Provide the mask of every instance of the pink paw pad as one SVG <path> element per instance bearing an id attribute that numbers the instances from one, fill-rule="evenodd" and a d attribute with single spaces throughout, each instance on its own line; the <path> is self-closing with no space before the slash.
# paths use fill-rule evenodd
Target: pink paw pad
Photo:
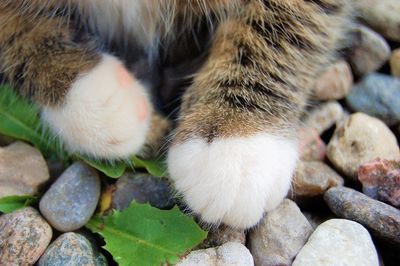
<path id="1" fill-rule="evenodd" d="M 126 88 L 132 85 L 134 81 L 134 79 L 132 76 L 123 65 L 118 65 L 116 69 L 116 73 L 119 84 L 121 87 Z"/>

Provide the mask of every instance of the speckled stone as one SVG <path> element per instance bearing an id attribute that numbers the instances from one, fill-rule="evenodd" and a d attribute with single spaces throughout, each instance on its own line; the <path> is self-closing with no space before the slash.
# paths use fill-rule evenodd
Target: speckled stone
<path id="1" fill-rule="evenodd" d="M 326 153 L 326 146 L 320 137 L 317 130 L 313 128 L 308 127 L 304 127 L 299 129 L 298 133 L 299 137 L 299 145 L 300 157 L 302 160 L 309 161 L 317 160 L 320 161 L 324 160 Z"/>
<path id="2" fill-rule="evenodd" d="M 373 73 L 363 78 L 359 83 L 354 86 L 352 90 L 346 98 L 346 101 L 350 108 L 356 111 L 365 113 L 378 118 L 382 120 L 389 125 L 394 125 L 400 122 L 400 79 L 388 75 Z"/>
<path id="3" fill-rule="evenodd" d="M 311 110 L 307 115 L 304 120 L 304 124 L 308 127 L 315 128 L 320 136 L 324 132 L 329 129 L 337 123 L 341 121 L 344 115 L 344 111 L 342 106 L 338 102 L 334 101 L 329 101 L 331 102 L 324 103 Z"/>
<path id="4" fill-rule="evenodd" d="M 266 215 L 259 225 L 250 232 L 249 243 L 251 252 L 254 257 L 255 263 L 257 265 L 269 266 L 280 265 L 291 265 L 291 262 L 306 242 L 313 230 L 311 225 L 295 203 L 287 199 L 285 199 L 278 207 Z"/>
<path id="5" fill-rule="evenodd" d="M 292 184 L 293 184 L 293 192 L 295 196 L 305 196 L 309 197 L 321 195 L 328 189 L 335 186 L 341 186 L 344 182 L 343 178 L 327 165 L 321 162 L 317 161 L 300 161 L 297 166 L 297 167 Z"/>
<path id="6" fill-rule="evenodd" d="M 314 86 L 312 93 L 312 98 L 316 100 L 328 101 L 329 100 L 336 100 L 344 98 L 350 90 L 353 84 L 353 76 L 351 68 L 347 62 L 343 60 L 340 60 L 332 65 L 320 76 L 318 78 Z"/>
<path id="7" fill-rule="evenodd" d="M 329 159 L 333 164 L 337 170 L 355 181 L 358 181 L 357 176 L 359 166 L 376 158 L 391 159 L 396 159 L 400 157 L 399 149 L 396 138 L 390 129 L 381 121 L 375 118 L 362 113 L 355 113 L 346 119 L 335 131 L 328 145 L 327 155 Z"/>
<path id="8" fill-rule="evenodd" d="M 331 219 L 321 224 L 311 236 L 306 245 L 301 250 L 293 263 L 293 266 L 310 266 L 312 265 L 335 266 L 339 265 L 344 266 L 354 266 L 358 265 L 369 266 L 378 266 L 379 264 L 378 256 L 370 235 L 366 229 L 361 225 L 355 222 L 343 219 Z"/>
<path id="9" fill-rule="evenodd" d="M 360 25 L 354 29 L 354 37 L 352 47 L 352 53 L 350 54 L 348 59 L 352 68 L 356 75 L 360 76 L 377 70 L 389 59 L 391 51 L 389 45 L 385 39 L 377 33 L 366 27 Z"/>
<path id="10" fill-rule="evenodd" d="M 133 174 L 127 173 L 118 179 L 116 183 L 115 191 L 113 192 L 111 205 L 113 209 L 122 210 L 128 207 L 131 203 L 134 200 L 140 203 L 150 203 L 151 205 L 160 209 L 166 209 L 171 208 L 175 205 L 175 201 L 172 195 L 172 191 L 170 186 L 166 179 L 155 177 L 145 174 Z"/>
<path id="11" fill-rule="evenodd" d="M 51 240 L 52 236 L 52 230 L 50 226 L 40 215 L 38 211 L 31 207 L 27 207 L 11 213 L 0 216 L 0 265 L 10 266 L 25 265 L 33 265 L 44 252 Z"/>
<path id="12" fill-rule="evenodd" d="M 48 190 L 41 199 L 39 204 L 40 210 L 49 223 L 58 230 L 64 232 L 73 231 L 81 227 L 86 224 L 96 209 L 100 194 L 100 179 L 96 171 L 84 163 L 78 162 L 70 166 L 57 180 Z"/>
<path id="13" fill-rule="evenodd" d="M 108 264 L 104 256 L 93 249 L 91 243 L 82 235 L 70 232 L 72 233 L 65 233 L 58 237 L 47 249 L 43 255 L 38 262 L 38 266 L 70 265 L 89 266 L 104 266 Z"/>
<path id="14" fill-rule="evenodd" d="M 49 171 L 46 162 L 40 152 L 32 146 L 22 142 L 16 142 L 8 146 L 0 149 L 0 198 L 2 197 L 14 195 L 32 195 L 36 194 L 41 186 L 49 180 Z"/>
<path id="15" fill-rule="evenodd" d="M 329 207 L 337 216 L 358 222 L 372 230 L 376 235 L 395 243 L 400 244 L 400 210 L 397 209 L 389 205 L 373 199 L 359 192 L 349 188 L 343 187 L 335 187 L 330 189 L 325 193 L 324 198 Z"/>

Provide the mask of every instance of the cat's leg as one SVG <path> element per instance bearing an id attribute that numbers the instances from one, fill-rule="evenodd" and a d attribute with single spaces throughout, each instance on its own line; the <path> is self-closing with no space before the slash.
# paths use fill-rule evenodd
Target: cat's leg
<path id="1" fill-rule="evenodd" d="M 101 52 L 94 43 L 87 40 L 72 30 L 72 21 L 53 12 L 42 9 L 35 10 L 35 6 L 28 4 L 24 6 L 18 6 L 19 1 L 11 2 L 0 3 L 0 71 L 22 94 L 34 100 L 42 106 L 42 118 L 48 123 L 55 133 L 61 137 L 69 151 L 83 153 L 102 158 L 125 158 L 129 155 L 137 152 L 145 141 L 147 132 L 151 122 L 152 108 L 143 86 L 129 73 L 118 58 Z"/>
<path id="2" fill-rule="evenodd" d="M 168 167 L 176 188 L 188 205 L 203 221 L 215 224 L 222 222 L 234 227 L 247 228 L 256 224 L 265 212 L 275 208 L 287 194 L 298 158 L 297 149 L 296 127 L 306 101 L 307 94 L 318 71 L 332 59 L 338 39 L 342 34 L 346 23 L 345 19 L 347 12 L 346 1 L 323 0 L 319 1 L 271 0 L 266 1 L 250 0 L 244 1 L 243 12 L 236 18 L 232 17 L 221 23 L 215 35 L 207 61 L 184 96 L 177 130 L 168 154 Z"/>

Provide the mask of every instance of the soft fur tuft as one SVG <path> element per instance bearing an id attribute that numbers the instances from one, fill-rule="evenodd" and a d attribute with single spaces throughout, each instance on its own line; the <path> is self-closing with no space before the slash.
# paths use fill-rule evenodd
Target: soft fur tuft
<path id="1" fill-rule="evenodd" d="M 265 211 L 269 211 L 275 208 L 286 195 L 290 187 L 291 179 L 297 160 L 297 145 L 295 141 L 264 133 L 249 137 L 241 137 L 216 139 L 211 143 L 207 143 L 205 139 L 195 138 L 174 146 L 170 148 L 168 156 L 168 167 L 176 188 L 193 211 L 200 216 L 203 221 L 214 224 L 222 222 L 230 226 L 240 228 L 248 228 L 254 226 L 262 217 Z"/>

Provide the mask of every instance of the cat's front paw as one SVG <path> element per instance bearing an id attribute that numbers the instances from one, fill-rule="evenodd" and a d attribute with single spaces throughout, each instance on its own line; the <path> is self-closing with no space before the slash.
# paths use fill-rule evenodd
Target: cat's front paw
<path id="1" fill-rule="evenodd" d="M 249 137 L 224 138 L 216 139 L 210 143 L 200 138 L 190 139 L 182 143 L 174 145 L 170 148 L 168 156 L 168 165 L 170 174 L 175 183 L 175 187 L 188 205 L 203 221 L 214 224 L 223 223 L 236 228 L 248 228 L 257 224 L 265 212 L 274 209 L 286 195 L 290 187 L 292 174 L 295 168 L 298 156 L 296 141 L 264 133 Z"/>
<path id="2" fill-rule="evenodd" d="M 145 140 L 149 126 L 151 113 L 150 103 L 142 85 L 125 69 L 120 61 L 111 55 L 103 55 L 101 62 L 87 73 L 80 75 L 69 90 L 62 105 L 55 107 L 43 107 L 42 117 L 49 125 L 52 130 L 60 137 L 69 151 L 87 154 L 99 158 L 113 159 L 126 157 L 134 153 L 138 152 Z"/>

